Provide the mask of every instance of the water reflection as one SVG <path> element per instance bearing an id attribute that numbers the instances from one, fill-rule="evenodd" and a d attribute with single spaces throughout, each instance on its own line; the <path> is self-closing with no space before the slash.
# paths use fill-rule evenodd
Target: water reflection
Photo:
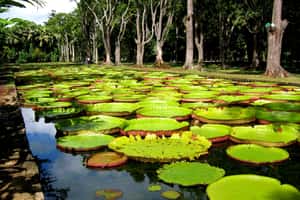
<path id="1" fill-rule="evenodd" d="M 148 192 L 147 187 L 151 184 L 160 184 L 162 187 L 162 191 L 173 189 L 180 192 L 183 196 L 179 199 L 194 200 L 206 200 L 208 199 L 205 193 L 206 188 L 202 186 L 192 187 L 180 187 L 176 185 L 165 184 L 157 180 L 156 171 L 162 164 L 147 164 L 139 162 L 130 161 L 125 165 L 116 169 L 106 170 L 89 169 L 84 166 L 83 161 L 88 154 L 80 154 L 74 155 L 57 150 L 55 137 L 56 131 L 53 123 L 45 123 L 43 117 L 36 122 L 32 109 L 23 108 L 22 112 L 25 123 L 27 135 L 30 147 L 34 156 L 38 158 L 43 188 L 46 199 L 69 199 L 73 200 L 94 199 L 99 199 L 96 195 L 97 190 L 113 188 L 123 191 L 123 197 L 120 199 L 133 200 L 155 200 L 164 199 L 160 196 L 160 192 Z M 260 167 L 253 167 L 241 164 L 228 158 L 225 153 L 225 148 L 231 144 L 223 143 L 211 149 L 209 155 L 201 158 L 201 162 L 207 162 L 212 165 L 224 168 L 227 175 L 236 174 L 247 174 L 251 173 L 274 177 L 279 179 L 284 183 L 288 183 L 300 188 L 300 148 L 296 146 L 287 149 L 291 155 L 291 159 L 283 164 Z"/>

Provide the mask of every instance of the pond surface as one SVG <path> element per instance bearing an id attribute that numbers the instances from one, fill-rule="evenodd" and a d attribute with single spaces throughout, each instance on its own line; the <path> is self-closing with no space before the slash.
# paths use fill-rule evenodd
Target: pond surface
<path id="1" fill-rule="evenodd" d="M 38 160 L 43 188 L 46 199 L 66 199 L 75 200 L 104 199 L 97 196 L 96 191 L 104 189 L 117 189 L 123 191 L 123 196 L 119 199 L 134 200 L 155 200 L 164 199 L 159 195 L 163 191 L 170 190 L 176 190 L 182 194 L 180 199 L 194 200 L 207 200 L 208 198 L 205 193 L 206 187 L 202 186 L 192 187 L 180 187 L 177 185 L 170 185 L 158 180 L 156 175 L 156 171 L 162 164 L 149 164 L 133 161 L 129 161 L 126 165 L 117 168 L 104 170 L 94 169 L 90 169 L 84 166 L 84 159 L 91 153 L 81 154 L 72 154 L 59 151 L 56 147 L 56 130 L 53 123 L 45 123 L 44 118 L 40 118 L 38 122 L 35 119 L 35 112 L 30 108 L 22 108 L 22 112 L 25 123 L 27 136 L 32 153 Z M 210 149 L 209 155 L 200 158 L 200 162 L 207 162 L 212 165 L 226 169 L 226 175 L 239 174 L 257 174 L 277 178 L 283 183 L 288 183 L 300 189 L 300 147 L 296 145 L 287 148 L 290 154 L 290 159 L 281 164 L 258 167 L 245 165 L 232 160 L 226 156 L 225 149 L 230 143 L 228 142 L 215 145 Z M 162 190 L 159 192 L 149 192 L 147 188 L 151 184 L 158 184 L 162 186 Z M 100 151 L 105 151 L 108 149 L 104 149 Z"/>

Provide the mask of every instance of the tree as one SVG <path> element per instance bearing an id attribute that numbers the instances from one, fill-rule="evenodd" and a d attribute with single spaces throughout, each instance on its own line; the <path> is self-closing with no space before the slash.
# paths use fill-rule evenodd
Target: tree
<path id="1" fill-rule="evenodd" d="M 193 34 L 193 0 L 187 0 L 187 15 L 185 19 L 186 33 L 186 51 L 185 62 L 183 67 L 186 69 L 192 69 L 193 67 L 193 57 L 194 59 L 193 53 L 194 49 Z"/>
<path id="2" fill-rule="evenodd" d="M 174 15 L 175 9 L 172 8 L 173 2 L 172 0 L 159 0 L 158 3 L 158 13 L 156 17 L 155 15 L 155 22 L 154 31 L 156 39 L 156 60 L 155 62 L 156 66 L 160 67 L 163 63 L 163 46 L 165 42 L 172 24 Z"/>
<path id="3" fill-rule="evenodd" d="M 17 0 L 19 1 L 11 0 L 1 0 L 0 3 L 0 13 L 5 12 L 6 12 L 8 8 L 13 7 L 17 7 L 26 8 L 25 3 L 28 3 L 33 5 L 44 6 L 45 2 L 42 0 Z"/>
<path id="4" fill-rule="evenodd" d="M 157 10 L 157 8 L 154 8 L 153 1 L 153 0 L 148 1 L 150 0 L 144 1 L 136 0 L 135 3 L 136 3 L 135 8 L 136 6 L 136 35 L 135 42 L 137 47 L 136 52 L 137 52 L 136 57 L 136 65 L 139 66 L 143 66 L 143 61 L 145 45 L 150 42 L 153 37 L 154 33 L 155 18 Z M 149 29 L 149 25 L 151 25 L 151 29 Z"/>
<path id="5" fill-rule="evenodd" d="M 267 65 L 265 73 L 266 76 L 275 77 L 286 77 L 288 76 L 288 72 L 282 68 L 280 63 L 281 59 L 281 51 L 283 35 L 285 30 L 288 25 L 288 21 L 286 19 L 282 20 L 282 0 L 274 0 L 273 6 L 272 23 L 271 23 L 267 25 L 268 31 L 268 48 Z"/>

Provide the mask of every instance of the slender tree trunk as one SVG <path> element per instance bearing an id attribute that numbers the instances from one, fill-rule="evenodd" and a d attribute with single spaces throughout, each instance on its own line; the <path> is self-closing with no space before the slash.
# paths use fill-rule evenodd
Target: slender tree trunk
<path id="1" fill-rule="evenodd" d="M 183 67 L 186 69 L 192 69 L 193 67 L 193 53 L 194 49 L 193 38 L 193 0 L 187 0 L 187 15 L 185 24 L 186 26 L 186 50 L 185 63 Z"/>
<path id="2" fill-rule="evenodd" d="M 144 48 L 142 44 L 138 43 L 137 44 L 137 50 L 136 65 L 139 66 L 143 66 L 143 56 Z"/>
<path id="3" fill-rule="evenodd" d="M 71 48 L 72 46 L 72 62 L 75 62 L 75 46 L 73 42 Z"/>
<path id="4" fill-rule="evenodd" d="M 115 45 L 115 63 L 116 65 L 120 65 L 121 64 L 121 60 L 120 51 L 121 53 L 120 41 L 118 40 L 116 40 Z"/>
<path id="5" fill-rule="evenodd" d="M 69 40 L 67 35 L 65 35 L 66 43 L 65 48 L 66 62 L 70 62 L 70 55 L 69 44 Z"/>
<path id="6" fill-rule="evenodd" d="M 155 62 L 156 66 L 160 66 L 162 65 L 164 61 L 163 60 L 163 52 L 161 43 L 157 41 L 156 44 L 156 60 Z"/>
<path id="7" fill-rule="evenodd" d="M 251 67 L 255 69 L 259 66 L 258 50 L 257 47 L 258 43 L 257 45 L 257 33 L 256 33 L 251 34 L 253 35 L 253 45 L 252 58 L 252 62 Z"/>
<path id="8" fill-rule="evenodd" d="M 202 68 L 204 57 L 203 45 L 204 37 L 202 30 L 199 35 L 197 33 L 195 36 L 195 43 L 198 53 L 197 69 L 200 70 L 202 70 Z"/>
<path id="9" fill-rule="evenodd" d="M 269 29 L 268 34 L 268 48 L 267 65 L 265 73 L 266 76 L 275 77 L 286 77 L 288 76 L 288 72 L 284 70 L 281 66 L 280 62 L 281 58 L 281 54 L 282 40 L 285 29 L 288 25 L 288 21 L 286 20 L 282 20 L 282 0 L 274 0 L 272 22 L 275 26 L 275 27 L 271 26 Z"/>
<path id="10" fill-rule="evenodd" d="M 105 55 L 105 64 L 110 65 L 112 64 L 111 57 L 111 51 L 110 36 L 109 30 L 106 30 L 105 33 L 101 34 L 104 36 L 103 41 L 104 41 Z"/>

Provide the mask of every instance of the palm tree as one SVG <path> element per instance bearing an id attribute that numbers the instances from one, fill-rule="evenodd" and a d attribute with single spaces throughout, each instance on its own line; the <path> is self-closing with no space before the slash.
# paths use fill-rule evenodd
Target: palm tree
<path id="1" fill-rule="evenodd" d="M 42 0 L 17 0 L 19 1 L 13 0 L 1 0 L 0 3 L 0 13 L 5 12 L 6 12 L 8 8 L 12 7 L 16 7 L 25 8 L 25 3 L 28 3 L 32 5 L 35 5 L 43 7 L 45 4 L 46 3 Z"/>

